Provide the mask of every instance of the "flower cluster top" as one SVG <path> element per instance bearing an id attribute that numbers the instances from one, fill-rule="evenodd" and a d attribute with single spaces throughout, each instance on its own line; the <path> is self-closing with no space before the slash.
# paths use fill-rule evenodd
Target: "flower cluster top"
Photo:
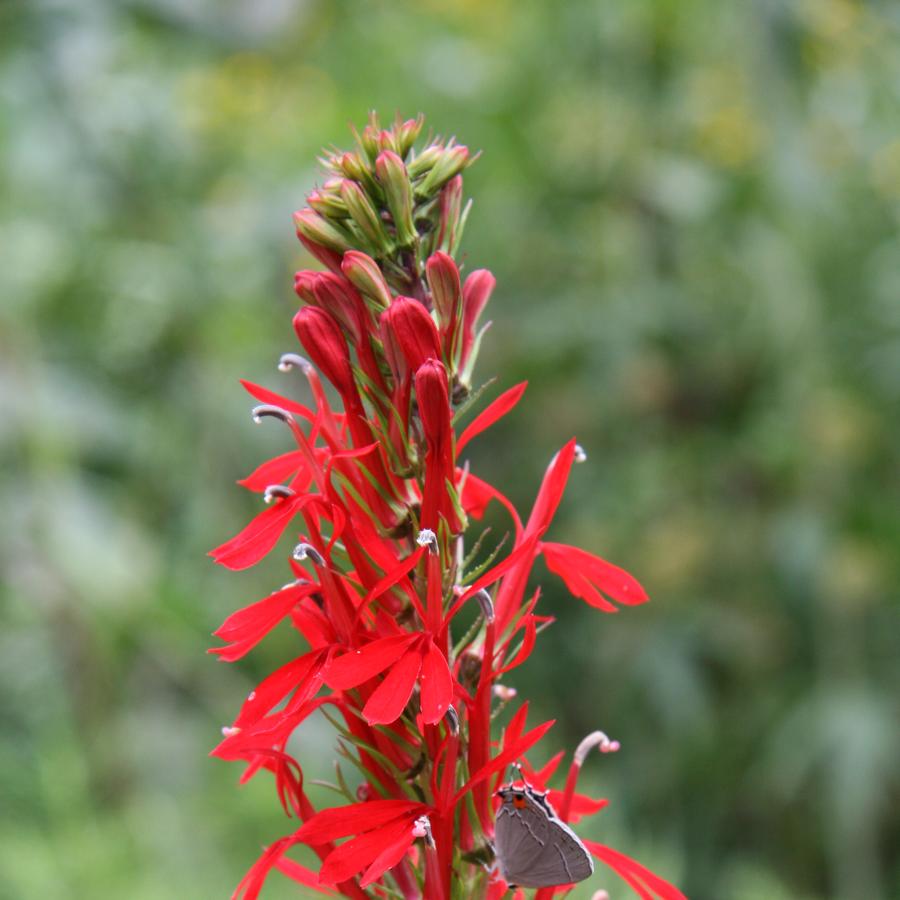
<path id="1" fill-rule="evenodd" d="M 229 616 L 215 634 L 225 643 L 211 651 L 227 662 L 240 659 L 284 620 L 296 631 L 297 655 L 265 678 L 248 696 L 213 755 L 246 763 L 245 779 L 268 770 L 285 813 L 300 819 L 300 827 L 267 848 L 238 886 L 235 897 L 255 898 L 273 867 L 310 888 L 351 897 L 502 897 L 509 889 L 492 863 L 495 793 L 509 765 L 518 762 L 536 790 L 546 786 L 561 761 L 561 753 L 536 772 L 524 756 L 552 726 L 551 721 L 526 729 L 527 703 L 520 706 L 497 739 L 491 721 L 516 692 L 500 680 L 532 654 L 539 631 L 551 620 L 537 613 L 539 590 L 529 591 L 528 576 L 539 555 L 574 595 L 604 613 L 648 599 L 636 579 L 590 552 L 545 539 L 572 467 L 585 456 L 573 439 L 553 457 L 527 519 L 498 490 L 471 472 L 463 457 L 466 446 L 518 403 L 526 385 L 511 387 L 473 416 L 473 370 L 487 325 L 480 324 L 495 281 L 484 268 L 463 276 L 454 258 L 469 208 L 463 201 L 463 173 L 474 157 L 454 140 L 432 139 L 416 153 L 422 117 L 382 129 L 374 115 L 351 152 L 329 151 L 322 160 L 329 177 L 295 216 L 298 238 L 326 270 L 297 272 L 294 288 L 302 304 L 292 323 L 305 355 L 282 355 L 279 369 L 300 374 L 307 383 L 304 402 L 244 381 L 257 403 L 252 416 L 281 422 L 289 448 L 239 482 L 267 505 L 245 528 L 210 554 L 227 569 L 245 569 L 271 552 L 287 529 L 296 537 L 289 584 Z M 315 710 L 327 716 L 339 735 L 338 752 L 363 780 L 352 790 L 338 764 L 334 787 L 344 804 L 317 812 L 308 798 L 290 735 Z M 574 792 L 586 748 L 616 749 L 599 731 L 575 754 L 564 790 L 548 792 L 562 822 L 573 821 L 606 805 Z M 622 853 L 587 841 L 591 853 L 617 871 L 643 897 L 681 898 L 680 892 Z M 484 531 L 473 541 L 469 528 L 495 500 L 509 513 L 509 535 L 490 546 Z M 286 851 L 302 842 L 323 861 L 317 873 L 298 863 Z M 553 886 L 538 892 L 543 897 L 565 888 Z"/>

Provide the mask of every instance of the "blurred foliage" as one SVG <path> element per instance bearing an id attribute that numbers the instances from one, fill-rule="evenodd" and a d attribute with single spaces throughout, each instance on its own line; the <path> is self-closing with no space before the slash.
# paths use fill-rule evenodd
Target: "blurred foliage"
<path id="1" fill-rule="evenodd" d="M 699 900 L 878 899 L 900 896 L 900 740 L 896 729 L 900 642 L 896 585 L 900 579 L 900 336 L 900 12 L 896 4 L 842 0 L 610 0 L 370 3 L 365 0 L 6 0 L 0 6 L 0 499 L 3 509 L 0 653 L 0 896 L 13 898 L 226 897 L 262 844 L 289 830 L 264 779 L 237 789 L 238 770 L 204 757 L 250 684 L 291 652 L 287 636 L 277 636 L 237 667 L 220 666 L 202 652 L 225 614 L 281 585 L 286 572 L 281 553 L 241 576 L 218 571 L 203 555 L 250 518 L 255 501 L 232 484 L 280 446 L 278 429 L 252 428 L 239 375 L 278 387 L 277 355 L 291 348 L 292 271 L 310 264 L 293 237 L 290 215 L 315 182 L 319 146 L 347 141 L 346 121 L 363 122 L 369 108 L 427 114 L 430 125 L 486 153 L 465 179 L 475 204 L 464 243 L 469 267 L 490 266 L 499 278 L 480 375 L 532 382 L 524 404 L 471 452 L 473 465 L 526 506 L 551 453 L 574 432 L 587 449 L 553 534 L 597 550 L 639 575 L 655 602 L 603 618 L 548 583 L 542 606 L 559 619 L 515 684 L 541 714 L 561 720 L 542 750 L 564 748 L 598 725 L 623 742 L 619 756 L 590 761 L 584 775 L 616 802 L 583 830 L 638 857 Z M 305 731 L 300 755 L 312 777 L 329 773 L 330 734 L 314 726 Z M 298 896 L 277 874 L 266 897 Z M 589 882 L 626 896 L 611 874 Z"/>

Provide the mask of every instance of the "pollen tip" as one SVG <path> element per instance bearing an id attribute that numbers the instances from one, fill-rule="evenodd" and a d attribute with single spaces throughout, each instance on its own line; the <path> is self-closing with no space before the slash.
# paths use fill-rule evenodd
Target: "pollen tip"
<path id="1" fill-rule="evenodd" d="M 236 726 L 222 726 L 221 731 L 222 735 L 227 738 L 232 737 L 240 733 L 242 729 Z"/>
<path id="2" fill-rule="evenodd" d="M 573 761 L 576 766 L 580 768 L 583 764 L 588 754 L 594 747 L 598 748 L 599 752 L 606 754 L 618 751 L 620 748 L 620 742 L 611 739 L 603 732 L 598 730 L 591 733 L 584 738 L 579 744 L 574 752 Z"/>
<path id="3" fill-rule="evenodd" d="M 416 542 L 419 547 L 427 547 L 430 553 L 437 554 L 438 550 L 438 546 L 437 537 L 434 531 L 430 529 L 424 528 L 419 531 L 416 537 Z"/>
<path id="4" fill-rule="evenodd" d="M 587 459 L 587 454 L 583 447 L 579 444 L 576 444 L 574 450 L 574 463 L 584 463 Z"/>
<path id="5" fill-rule="evenodd" d="M 294 560 L 299 561 L 310 559 L 315 565 L 320 566 L 324 565 L 324 558 L 315 547 L 308 543 L 303 542 L 296 545 L 293 551 L 292 556 Z"/>

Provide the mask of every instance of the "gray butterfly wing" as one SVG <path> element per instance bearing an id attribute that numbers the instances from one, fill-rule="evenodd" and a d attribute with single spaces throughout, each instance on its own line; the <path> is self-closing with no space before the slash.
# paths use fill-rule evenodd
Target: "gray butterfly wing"
<path id="1" fill-rule="evenodd" d="M 546 848 L 549 823 L 548 817 L 531 802 L 527 802 L 520 808 L 515 807 L 511 795 L 505 798 L 498 811 L 495 822 L 495 847 L 501 874 L 507 883 L 526 886 L 521 879 L 522 873 L 527 873 L 530 861 Z"/>
<path id="2" fill-rule="evenodd" d="M 505 801 L 498 812 L 495 828 L 496 847 L 501 873 L 508 883 L 530 888 L 546 887 L 578 882 L 587 878 L 593 873 L 593 860 L 581 841 L 567 825 L 559 820 L 549 805 L 526 794 L 524 807 L 518 809 L 509 798 Z"/>

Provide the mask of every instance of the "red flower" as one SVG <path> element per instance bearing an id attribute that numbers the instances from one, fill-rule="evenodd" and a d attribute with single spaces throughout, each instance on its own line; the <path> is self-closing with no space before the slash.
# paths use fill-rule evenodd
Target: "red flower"
<path id="1" fill-rule="evenodd" d="M 419 821 L 428 814 L 429 808 L 423 803 L 401 800 L 377 800 L 321 811 L 307 821 L 294 835 L 295 841 L 314 846 L 352 835 L 356 836 L 333 850 L 325 857 L 319 876 L 320 883 L 337 884 L 362 872 L 359 884 L 363 890 L 401 861 L 417 838 L 425 834 L 425 824 Z"/>
<path id="2" fill-rule="evenodd" d="M 299 239 L 330 271 L 296 273 L 295 290 L 304 305 L 294 318 L 294 329 L 310 361 L 290 352 L 281 357 L 278 369 L 301 373 L 312 399 L 302 402 L 248 381 L 243 386 L 257 400 L 254 419 L 276 418 L 293 442 L 239 482 L 271 504 L 211 554 L 221 565 L 238 570 L 260 561 L 289 530 L 295 547 L 290 563 L 292 583 L 228 616 L 215 634 L 223 643 L 209 651 L 226 662 L 240 659 L 276 628 L 292 631 L 297 648 L 249 693 L 212 755 L 245 764 L 241 781 L 269 772 L 283 810 L 305 824 L 268 847 L 240 883 L 234 897 L 254 900 L 273 868 L 304 886 L 361 900 L 368 895 L 447 900 L 454 896 L 503 897 L 507 885 L 483 877 L 494 826 L 492 795 L 507 770 L 542 740 L 552 721 L 526 731 L 527 702 L 512 714 L 497 741 L 492 723 L 515 692 L 498 681 L 536 652 L 540 630 L 553 620 L 539 613 L 540 590 L 527 587 L 538 554 L 574 594 L 604 612 L 647 600 L 634 578 L 587 551 L 545 540 L 578 452 L 572 440 L 552 460 L 525 522 L 507 497 L 460 462 L 461 451 L 519 403 L 526 385 L 511 387 L 471 419 L 457 440 L 454 427 L 458 404 L 467 397 L 484 327 L 478 324 L 495 282 L 487 270 L 475 270 L 462 285 L 454 251 L 465 219 L 461 173 L 473 158 L 466 147 L 438 139 L 415 153 L 421 118 L 383 128 L 374 117 L 357 137 L 356 151 L 326 153 L 327 178 L 295 217 Z M 318 711 L 340 730 L 339 755 L 363 774 L 355 803 L 317 813 L 304 787 L 304 771 L 292 754 L 292 737 L 300 724 Z M 585 752 L 606 737 L 597 732 L 577 748 L 563 789 L 548 794 L 564 822 L 597 812 L 607 803 L 575 792 Z M 590 850 L 619 873 L 641 897 L 682 900 L 677 890 L 616 850 L 590 843 Z M 510 514 L 512 540 L 467 539 L 468 515 L 478 519 L 494 499 Z M 323 861 L 318 874 L 285 855 L 303 842 Z M 537 787 L 549 782 L 561 760 L 559 755 L 537 772 L 525 769 Z M 331 403 L 322 377 L 337 391 L 342 409 Z M 341 793 L 350 791 L 339 764 L 335 774 Z M 463 627 L 457 618 L 463 610 L 473 612 Z M 540 890 L 541 900 L 565 888 Z"/>

